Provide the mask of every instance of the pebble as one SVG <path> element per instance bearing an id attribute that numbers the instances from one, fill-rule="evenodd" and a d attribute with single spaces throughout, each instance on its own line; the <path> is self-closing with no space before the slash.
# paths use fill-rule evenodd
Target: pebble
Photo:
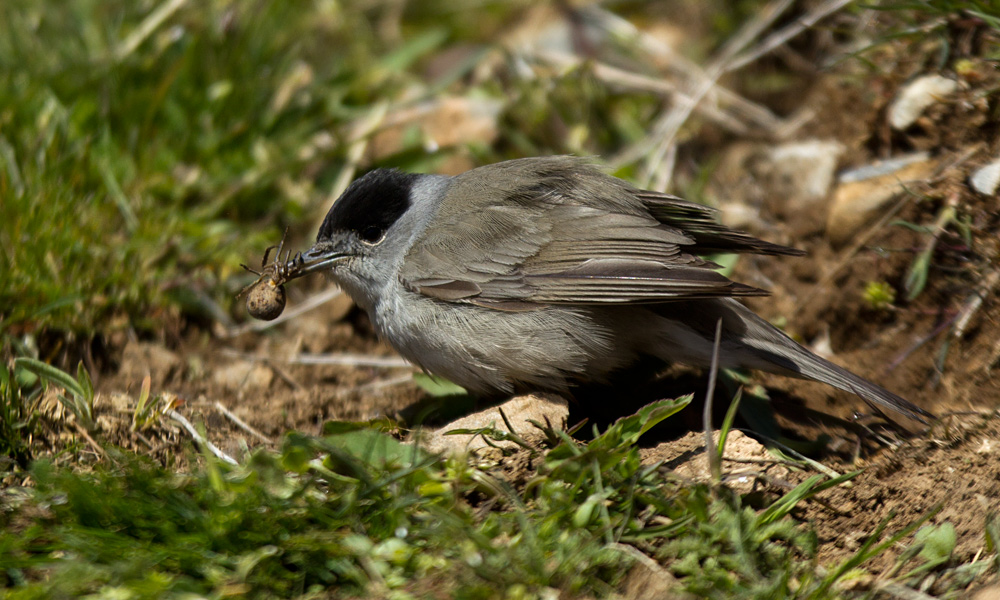
<path id="1" fill-rule="evenodd" d="M 970 178 L 970 185 L 979 193 L 989 196 L 995 195 L 1000 185 L 1000 158 L 999 158 L 976 170 Z"/>
<path id="2" fill-rule="evenodd" d="M 230 391 L 236 391 L 244 389 L 267 389 L 273 380 L 274 374 L 272 370 L 264 365 L 249 361 L 238 360 L 214 370 L 212 377 L 213 382 Z"/>
<path id="3" fill-rule="evenodd" d="M 900 193 L 907 193 L 908 186 L 927 179 L 937 166 L 937 161 L 929 158 L 926 153 L 917 153 L 852 170 L 843 174 L 835 191 L 826 222 L 826 236 L 836 246 L 843 245 L 868 228 L 880 215 L 884 207 Z"/>
<path id="4" fill-rule="evenodd" d="M 823 230 L 823 221 L 831 189 L 835 183 L 838 164 L 845 151 L 844 146 L 835 140 L 812 139 L 777 146 L 769 149 L 762 164 L 757 165 L 758 172 L 764 175 L 761 180 L 767 193 L 764 203 L 767 208 L 786 223 L 787 231 L 796 238 L 807 237 Z"/>
<path id="5" fill-rule="evenodd" d="M 546 395 L 526 395 L 515 397 L 500 405 L 458 419 L 436 430 L 417 432 L 416 439 L 421 447 L 436 453 L 463 454 L 471 451 L 488 449 L 488 445 L 481 435 L 467 434 L 448 435 L 449 431 L 457 429 L 474 430 L 491 427 L 507 432 L 507 427 L 499 411 L 502 409 L 519 436 L 539 431 L 531 424 L 532 420 L 543 423 L 548 422 L 557 427 L 562 427 L 569 416 L 569 404 L 564 398 Z M 502 448 L 514 449 L 518 446 L 512 441 L 493 441 L 493 444 Z"/>
<path id="6" fill-rule="evenodd" d="M 958 82 L 940 75 L 935 74 L 920 77 L 910 82 L 904 86 L 890 106 L 888 112 L 889 123 L 893 129 L 904 130 L 911 126 L 927 108 L 936 103 L 943 101 L 958 89 Z"/>

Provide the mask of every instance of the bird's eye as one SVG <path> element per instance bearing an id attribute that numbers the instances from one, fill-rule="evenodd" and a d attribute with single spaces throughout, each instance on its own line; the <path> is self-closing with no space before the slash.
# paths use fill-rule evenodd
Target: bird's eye
<path id="1" fill-rule="evenodd" d="M 383 229 L 375 225 L 369 225 L 360 231 L 359 235 L 362 240 L 370 244 L 374 244 L 380 241 L 383 237 L 384 233 Z"/>

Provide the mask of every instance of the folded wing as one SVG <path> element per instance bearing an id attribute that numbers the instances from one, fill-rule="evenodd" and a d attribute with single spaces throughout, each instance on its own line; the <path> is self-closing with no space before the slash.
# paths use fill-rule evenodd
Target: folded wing
<path id="1" fill-rule="evenodd" d="M 457 176 L 436 216 L 434 237 L 416 240 L 399 275 L 407 288 L 441 300 L 472 303 L 504 310 L 525 310 L 548 304 L 582 305 L 648 303 L 700 298 L 765 295 L 763 290 L 734 282 L 717 272 L 718 266 L 698 255 L 716 252 L 744 252 L 774 254 L 799 254 L 793 249 L 765 242 L 717 223 L 712 209 L 663 194 L 638 190 L 621 180 L 606 175 L 576 158 L 556 157 L 530 162 L 534 173 L 511 175 L 511 162 L 479 168 L 474 179 Z"/>

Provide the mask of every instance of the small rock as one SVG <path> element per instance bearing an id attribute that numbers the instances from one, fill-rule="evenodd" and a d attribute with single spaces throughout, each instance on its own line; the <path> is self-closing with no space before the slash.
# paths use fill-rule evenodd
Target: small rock
<path id="1" fill-rule="evenodd" d="M 841 177 L 827 216 L 826 235 L 833 245 L 843 245 L 873 222 L 882 208 L 898 194 L 904 193 L 907 187 L 930 176 L 937 165 L 936 160 L 928 159 L 926 154 L 922 153 L 876 165 L 871 165 L 845 173 Z"/>
<path id="2" fill-rule="evenodd" d="M 667 570 L 651 558 L 643 555 L 636 549 L 635 561 L 619 587 L 622 597 L 632 600 L 690 600 L 696 597 L 684 591 L 683 587 L 677 579 Z"/>
<path id="3" fill-rule="evenodd" d="M 940 75 L 935 74 L 920 77 L 905 85 L 890 106 L 888 112 L 888 118 L 890 126 L 897 130 L 904 130 L 911 126 L 929 106 L 944 100 L 958 89 L 958 82 Z"/>
<path id="4" fill-rule="evenodd" d="M 1000 183 L 1000 158 L 999 158 L 976 170 L 970 178 L 970 185 L 979 193 L 989 196 L 996 194 Z"/>
<path id="5" fill-rule="evenodd" d="M 161 387 L 173 377 L 182 373 L 184 365 L 179 356 L 159 344 L 143 342 L 129 342 L 123 352 L 119 373 L 125 380 L 135 382 L 136 387 L 148 373 L 154 387 Z"/>
<path id="6" fill-rule="evenodd" d="M 720 221 L 725 225 L 732 228 L 743 230 L 759 228 L 761 219 L 759 211 L 743 203 L 736 201 L 724 201 L 718 205 Z"/>
<path id="7" fill-rule="evenodd" d="M 1000 585 L 991 585 L 977 591 L 973 597 L 973 600 L 1000 600 Z"/>
<path id="8" fill-rule="evenodd" d="M 432 452 L 447 452 L 456 453 L 478 450 L 488 446 L 481 435 L 462 434 L 458 435 L 445 435 L 450 431 L 458 429 L 479 429 L 491 427 L 503 431 L 509 431 L 499 411 L 501 408 L 519 436 L 538 431 L 529 421 L 533 420 L 541 423 L 550 422 L 555 428 L 563 425 L 569 414 L 567 401 L 561 397 L 536 395 L 532 394 L 513 398 L 502 404 L 461 418 L 433 431 L 420 433 L 417 440 L 420 446 Z M 515 442 L 490 440 L 493 444 L 502 448 L 517 448 Z"/>
<path id="9" fill-rule="evenodd" d="M 729 226 L 760 233 L 768 229 L 759 216 L 761 206 L 784 222 L 793 237 L 804 237 L 823 230 L 826 211 L 824 205 L 835 179 L 837 166 L 845 150 L 843 145 L 833 140 L 814 139 L 773 146 L 758 144 L 735 143 L 727 147 L 713 176 L 711 195 L 718 197 L 722 221 Z"/>
<path id="10" fill-rule="evenodd" d="M 731 430 L 727 437 L 724 454 L 723 473 L 728 475 L 727 485 L 740 493 L 748 493 L 754 486 L 754 477 L 733 477 L 740 468 L 732 463 L 725 462 L 725 460 L 753 461 L 771 458 L 766 447 L 756 440 L 738 431 Z M 673 459 L 666 459 L 665 463 L 678 476 L 697 482 L 710 482 L 711 478 L 707 458 L 704 452 L 704 432 L 693 432 L 688 434 L 701 450 L 695 452 L 682 454 Z M 782 477 L 788 474 L 786 470 L 776 470 L 770 473 L 773 476 Z M 718 442 L 720 432 L 714 431 L 712 437 Z M 671 444 L 674 442 L 666 442 L 663 444 Z"/>
<path id="11" fill-rule="evenodd" d="M 766 169 L 766 176 L 763 181 L 765 190 L 765 205 L 785 222 L 787 231 L 796 238 L 802 238 L 821 232 L 826 211 L 825 203 L 835 179 L 836 168 L 845 148 L 837 141 L 817 140 L 784 144 L 767 150 L 765 163 L 760 167 Z"/>
<path id="12" fill-rule="evenodd" d="M 235 391 L 245 388 L 256 388 L 263 389 L 269 387 L 274 375 L 271 369 L 261 364 L 248 361 L 236 361 L 231 364 L 218 368 L 213 373 L 212 378 L 215 383 L 229 390 Z"/>
<path id="13" fill-rule="evenodd" d="M 785 144 L 772 148 L 768 154 L 773 166 L 772 178 L 783 183 L 784 201 L 787 208 L 794 211 L 803 209 L 825 199 L 834 181 L 838 160 L 845 150 L 844 146 L 836 141 L 820 140 L 807 141 Z"/>

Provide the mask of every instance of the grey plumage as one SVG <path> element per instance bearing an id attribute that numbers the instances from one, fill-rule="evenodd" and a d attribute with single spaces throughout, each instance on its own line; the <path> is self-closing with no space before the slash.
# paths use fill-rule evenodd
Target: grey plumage
<path id="1" fill-rule="evenodd" d="M 378 170 L 356 181 L 334 205 L 323 224 L 315 246 L 296 260 L 295 276 L 323 269 L 368 312 L 377 331 L 406 358 L 475 392 L 495 394 L 530 388 L 566 392 L 574 385 L 602 382 L 645 357 L 697 366 L 708 366 L 717 319 L 724 321 L 720 357 L 722 366 L 752 368 L 819 381 L 855 393 L 873 405 L 921 420 L 930 414 L 891 393 L 813 354 L 739 303 L 736 297 L 766 294 L 761 290 L 729 280 L 701 255 L 717 252 L 799 255 L 800 251 L 766 242 L 718 224 L 712 209 L 672 196 L 638 189 L 572 156 L 510 160 L 446 178 Z"/>

